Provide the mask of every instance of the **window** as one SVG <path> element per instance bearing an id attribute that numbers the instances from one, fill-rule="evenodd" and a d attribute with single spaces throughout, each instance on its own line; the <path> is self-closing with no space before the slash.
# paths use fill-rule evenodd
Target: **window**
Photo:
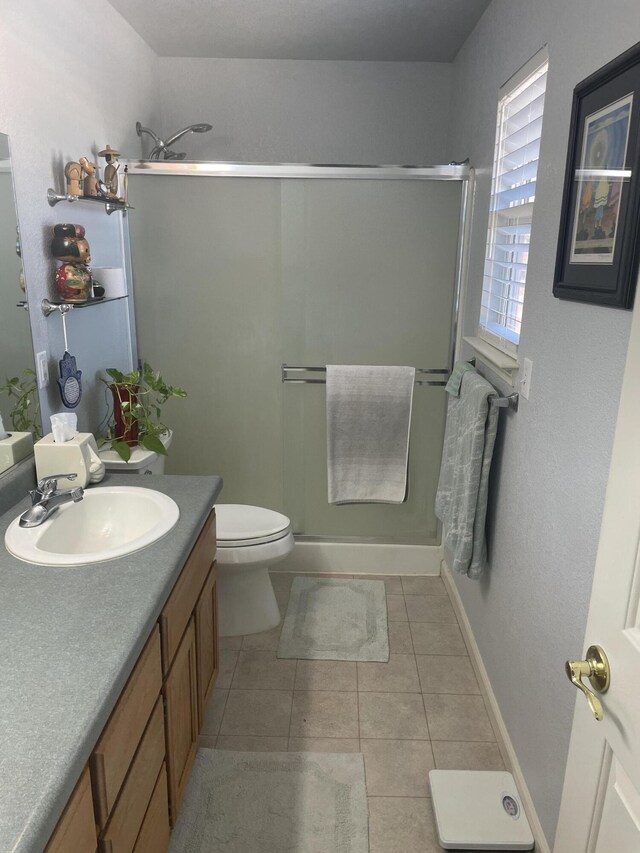
<path id="1" fill-rule="evenodd" d="M 524 300 L 533 207 L 534 203 L 547 74 L 548 61 L 546 49 L 536 55 L 504 85 L 498 107 L 496 136 L 480 320 L 479 336 L 506 353 L 516 356 L 519 341 Z"/>

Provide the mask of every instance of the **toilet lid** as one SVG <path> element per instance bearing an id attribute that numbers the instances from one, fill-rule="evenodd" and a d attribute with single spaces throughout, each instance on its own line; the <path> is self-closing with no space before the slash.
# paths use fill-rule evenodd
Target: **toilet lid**
<path id="1" fill-rule="evenodd" d="M 275 541 L 282 538 L 290 532 L 290 520 L 285 515 L 265 508 L 246 505 L 228 504 L 217 504 L 215 508 L 216 514 L 216 532 L 219 547 L 238 547 Z"/>

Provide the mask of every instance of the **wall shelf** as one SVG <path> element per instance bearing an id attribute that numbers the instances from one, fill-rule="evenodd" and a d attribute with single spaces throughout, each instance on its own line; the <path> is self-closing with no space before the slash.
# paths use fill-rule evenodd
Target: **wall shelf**
<path id="1" fill-rule="evenodd" d="M 57 311 L 61 314 L 65 314 L 76 308 L 86 308 L 95 306 L 128 298 L 128 294 L 123 296 L 94 298 L 90 299 L 85 302 L 81 302 L 75 303 L 59 301 L 52 301 L 46 298 L 41 301 L 41 309 L 45 317 Z M 21 308 L 28 311 L 28 303 L 24 301 L 17 303 L 17 307 Z"/>
<path id="2" fill-rule="evenodd" d="M 78 202 L 87 203 L 90 205 L 103 205 L 108 216 L 115 211 L 123 211 L 133 209 L 130 205 L 122 201 L 100 197 L 94 197 L 80 196 L 68 194 L 57 194 L 54 189 L 49 188 L 47 192 L 47 200 L 49 205 L 53 207 L 62 201 L 70 203 Z"/>

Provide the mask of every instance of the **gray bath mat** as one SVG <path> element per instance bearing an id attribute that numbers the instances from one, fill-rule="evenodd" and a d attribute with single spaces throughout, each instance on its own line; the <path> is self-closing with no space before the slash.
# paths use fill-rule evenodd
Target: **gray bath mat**
<path id="1" fill-rule="evenodd" d="M 384 581 L 295 577 L 293 582 L 287 611 L 284 621 L 277 656 L 283 658 L 359 661 L 389 661 L 389 647 L 385 588 Z"/>
<path id="2" fill-rule="evenodd" d="M 368 853 L 368 819 L 363 758 L 360 754 L 273 753 L 230 752 L 207 749 L 199 749 L 186 791 L 180 815 L 171 837 L 169 853 L 329 853 Z"/>

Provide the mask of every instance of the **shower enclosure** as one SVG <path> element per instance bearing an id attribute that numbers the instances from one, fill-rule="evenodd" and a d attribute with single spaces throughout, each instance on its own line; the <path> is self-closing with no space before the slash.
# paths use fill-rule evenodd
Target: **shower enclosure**
<path id="1" fill-rule="evenodd" d="M 439 532 L 433 509 L 443 442 L 446 377 L 452 365 L 461 263 L 461 239 L 468 188 L 469 168 L 245 166 L 239 164 L 129 163 L 130 224 L 139 349 L 142 356 L 190 394 L 166 414 L 176 435 L 166 469 L 171 473 L 223 475 L 225 502 L 262 505 L 288 514 L 298 536 L 344 541 L 437 544 Z M 327 504 L 325 388 L 322 372 L 289 368 L 323 368 L 327 363 L 411 365 L 434 374 L 419 374 L 415 390 L 410 447 L 408 499 L 403 505 L 332 505 Z"/>

